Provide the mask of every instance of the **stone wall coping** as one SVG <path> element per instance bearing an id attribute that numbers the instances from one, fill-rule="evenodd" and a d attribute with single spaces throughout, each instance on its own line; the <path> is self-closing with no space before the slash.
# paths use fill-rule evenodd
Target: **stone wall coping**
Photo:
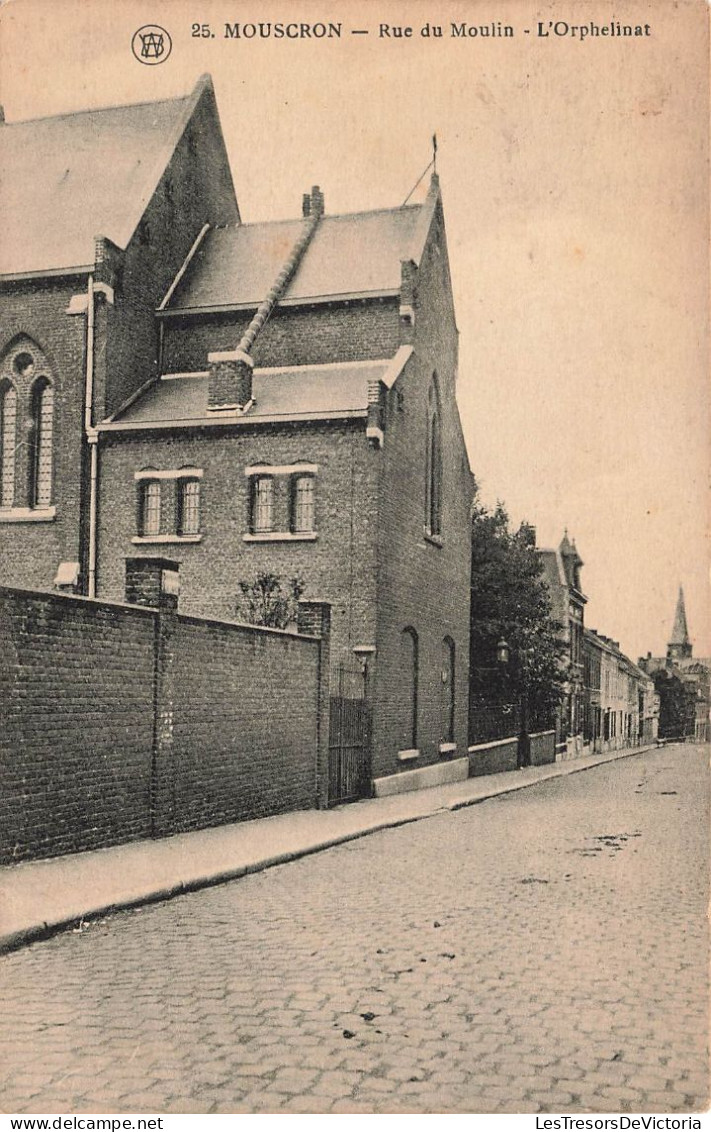
<path id="1" fill-rule="evenodd" d="M 73 603 L 98 609 L 103 608 L 135 612 L 141 615 L 155 616 L 160 611 L 156 608 L 132 603 L 92 598 L 82 595 L 50 590 L 44 590 L 4 586 L 0 584 L 0 598 L 5 594 L 27 598 L 42 598 L 65 603 Z"/>
<path id="2" fill-rule="evenodd" d="M 518 741 L 518 735 L 498 740 L 493 740 L 471 746 L 468 747 L 468 752 L 473 753 L 489 749 Z M 555 733 L 553 729 L 546 731 L 529 733 L 529 739 L 541 738 Z"/>
<path id="3" fill-rule="evenodd" d="M 308 634 L 303 634 L 292 631 L 257 625 L 251 623 L 225 619 L 207 617 L 189 614 L 177 613 L 177 620 L 184 623 L 202 624 L 235 629 L 247 630 L 259 634 L 264 634 L 293 640 L 320 641 L 320 637 Z"/>
<path id="4" fill-rule="evenodd" d="M 105 608 L 111 610 L 128 611 L 143 616 L 154 617 L 162 612 L 156 607 L 130 603 L 91 598 L 84 595 L 63 593 L 59 591 L 37 590 L 0 585 L 0 597 L 6 594 L 23 598 L 36 598 L 65 603 L 71 603 L 96 609 Z M 241 629 L 256 633 L 291 639 L 320 642 L 322 638 L 314 635 L 300 633 L 233 620 L 204 617 L 189 614 L 175 613 L 178 621 L 188 623 L 209 624 L 230 629 Z"/>

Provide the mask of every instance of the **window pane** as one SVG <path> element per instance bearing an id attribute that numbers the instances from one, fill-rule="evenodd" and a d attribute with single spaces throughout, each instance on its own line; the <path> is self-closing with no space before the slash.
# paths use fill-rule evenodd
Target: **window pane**
<path id="1" fill-rule="evenodd" d="M 198 534 L 200 529 L 200 485 L 198 480 L 188 480 L 182 482 L 180 490 L 180 520 L 179 533 L 185 535 Z"/>
<path id="2" fill-rule="evenodd" d="M 52 475 L 52 438 L 53 416 L 53 391 L 51 386 L 47 385 L 43 389 L 40 395 L 39 410 L 39 433 L 37 443 L 37 490 L 36 506 L 48 506 L 51 501 Z"/>
<path id="3" fill-rule="evenodd" d="M 31 435 L 29 501 L 31 507 L 47 506 L 51 503 L 52 480 L 52 440 L 53 418 L 53 389 L 45 379 L 40 379 L 33 388 L 32 403 L 32 430 Z"/>
<path id="4" fill-rule="evenodd" d="M 255 532 L 266 532 L 273 530 L 273 483 L 271 477 L 259 477 L 254 482 L 252 526 Z"/>
<path id="5" fill-rule="evenodd" d="M 141 532 L 144 536 L 160 534 L 161 502 L 161 492 L 160 483 L 156 481 L 151 481 L 144 484 L 142 498 L 142 515 Z"/>
<path id="6" fill-rule="evenodd" d="M 294 499 L 293 528 L 295 532 L 310 532 L 314 530 L 314 481 L 312 476 L 298 477 L 295 484 Z"/>
<path id="7" fill-rule="evenodd" d="M 13 387 L 9 386 L 0 394 L 0 505 L 4 507 L 12 507 L 14 500 L 16 425 L 16 393 Z"/>

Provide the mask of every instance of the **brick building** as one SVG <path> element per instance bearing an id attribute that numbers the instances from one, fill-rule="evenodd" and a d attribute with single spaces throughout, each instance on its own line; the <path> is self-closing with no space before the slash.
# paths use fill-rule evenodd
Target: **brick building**
<path id="1" fill-rule="evenodd" d="M 122 599 L 126 558 L 166 553 L 180 564 L 182 611 L 199 616 L 235 619 L 240 584 L 265 571 L 304 582 L 304 598 L 332 606 L 331 656 L 334 673 L 366 665 L 371 763 L 359 788 L 391 789 L 390 776 L 415 768 L 407 783 L 466 775 L 468 655 L 469 517 L 473 488 L 456 402 L 457 340 L 438 177 L 434 175 L 424 204 L 342 216 L 328 215 L 319 189 L 304 195 L 297 220 L 242 224 L 208 77 L 186 98 L 0 127 L 9 152 L 4 168 L 19 168 L 31 155 L 47 173 L 28 193 L 28 213 L 18 184 L 3 185 L 3 196 L 21 219 L 9 250 L 3 244 L 0 361 L 2 480 L 0 571 L 6 584 L 48 588 L 58 584 L 108 600 Z"/>

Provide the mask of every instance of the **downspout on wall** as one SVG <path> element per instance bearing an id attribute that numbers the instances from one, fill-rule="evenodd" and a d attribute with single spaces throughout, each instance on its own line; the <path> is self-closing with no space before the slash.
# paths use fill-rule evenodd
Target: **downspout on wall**
<path id="1" fill-rule="evenodd" d="M 96 596 L 96 542 L 97 508 L 98 452 L 98 433 L 93 427 L 94 363 L 95 302 L 94 277 L 92 273 L 88 278 L 87 297 L 87 335 L 84 423 L 85 434 L 90 450 L 89 534 L 87 582 L 87 596 L 92 598 Z"/>

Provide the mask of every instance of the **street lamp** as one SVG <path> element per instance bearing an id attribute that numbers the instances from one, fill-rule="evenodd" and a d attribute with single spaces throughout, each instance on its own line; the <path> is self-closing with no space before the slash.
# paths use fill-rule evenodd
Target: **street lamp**
<path id="1" fill-rule="evenodd" d="M 529 731 L 529 698 L 527 674 L 525 666 L 521 660 L 520 650 L 517 654 L 521 679 L 520 706 L 520 723 L 517 752 L 517 770 L 531 765 L 531 747 Z M 497 662 L 500 666 L 508 666 L 511 656 L 511 648 L 502 636 L 497 643 L 496 650 Z"/>

